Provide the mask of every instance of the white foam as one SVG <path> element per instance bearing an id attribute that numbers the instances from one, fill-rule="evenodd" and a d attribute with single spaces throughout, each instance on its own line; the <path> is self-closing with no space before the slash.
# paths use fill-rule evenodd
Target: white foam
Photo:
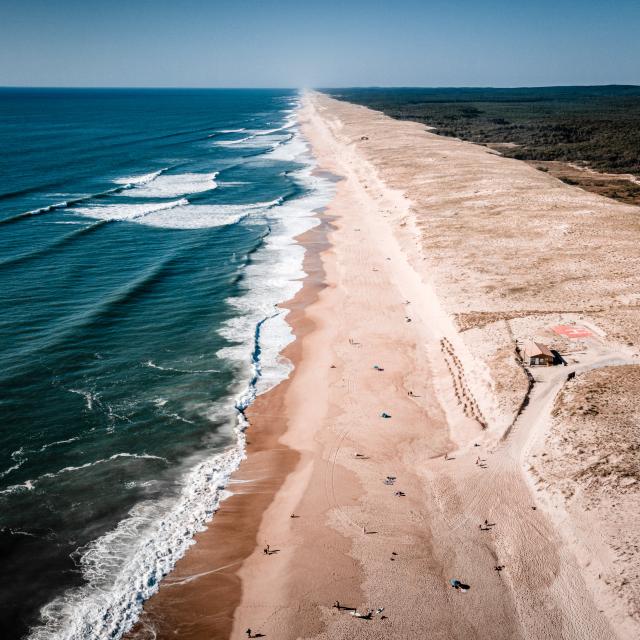
<path id="1" fill-rule="evenodd" d="M 15 464 L 0 472 L 0 479 L 3 478 L 11 473 L 21 467 L 24 462 L 24 460 L 20 460 Z"/>
<path id="2" fill-rule="evenodd" d="M 254 209 L 250 206 L 232 205 L 190 205 L 176 208 L 170 211 L 155 212 L 139 221 L 144 224 L 158 227 L 178 229 L 191 229 L 219 227 L 238 223 Z"/>
<path id="3" fill-rule="evenodd" d="M 116 454 L 106 458 L 76 466 L 69 466 L 62 468 L 57 471 L 43 474 L 37 478 L 28 480 L 24 483 L 7 487 L 4 491 L 0 491 L 0 494 L 9 493 L 13 493 L 20 490 L 32 490 L 45 479 L 51 479 L 63 474 L 71 473 L 95 466 L 104 464 L 122 458 L 128 458 L 154 460 L 162 461 L 168 464 L 168 459 L 150 454 L 134 454 L 125 452 Z"/>
<path id="4" fill-rule="evenodd" d="M 23 483 L 16 485 L 12 485 L 1 491 L 0 490 L 0 495 L 17 493 L 23 491 L 28 491 L 33 490 L 35 486 L 32 480 L 28 480 Z"/>
<path id="5" fill-rule="evenodd" d="M 244 149 L 258 149 L 270 146 L 272 150 L 287 141 L 288 137 L 283 138 L 282 134 L 278 135 L 274 132 L 280 130 L 275 130 L 262 131 L 238 140 L 230 141 L 219 141 L 213 142 L 214 146 L 231 147 L 238 147 Z"/>
<path id="6" fill-rule="evenodd" d="M 184 199 L 174 201 L 161 203 L 127 204 L 123 204 L 98 205 L 74 208 L 72 213 L 102 220 L 142 222 L 143 218 L 152 214 L 182 206 L 189 205 L 188 200 Z"/>
<path id="7" fill-rule="evenodd" d="M 319 223 L 314 211 L 328 204 L 335 186 L 327 179 L 313 174 L 314 162 L 304 141 L 297 134 L 292 140 L 282 145 L 283 152 L 275 159 L 298 160 L 305 167 L 292 175 L 306 190 L 306 195 L 270 208 L 265 214 L 270 224 L 271 232 L 266 238 L 263 247 L 252 257 L 252 261 L 245 269 L 244 282 L 250 287 L 243 295 L 226 301 L 238 311 L 235 317 L 227 321 L 220 330 L 221 335 L 235 344 L 221 349 L 216 355 L 247 364 L 253 349 L 253 338 L 257 323 L 267 318 L 261 327 L 260 342 L 261 352 L 257 393 L 263 393 L 288 376 L 292 365 L 280 355 L 283 348 L 293 340 L 293 334 L 285 319 L 285 312 L 277 307 L 278 303 L 291 299 L 300 290 L 305 273 L 303 269 L 304 248 L 293 239 Z"/>
<path id="8" fill-rule="evenodd" d="M 170 367 L 165 367 L 157 364 L 152 361 L 146 361 L 145 365 L 152 368 L 164 371 L 183 373 L 219 373 L 219 370 L 215 369 L 197 370 L 185 369 L 181 369 Z"/>
<path id="9" fill-rule="evenodd" d="M 77 214 L 100 219 L 126 221 L 157 227 L 176 229 L 189 229 L 210 228 L 235 224 L 259 210 L 274 206 L 278 201 L 233 205 L 229 204 L 213 205 L 192 205 L 185 199 L 163 203 L 141 204 L 129 204 L 125 203 L 78 208 L 73 210 Z"/>
<path id="10" fill-rule="evenodd" d="M 52 447 L 77 441 L 81 438 L 78 437 L 72 437 L 72 438 L 56 441 L 44 445 L 38 450 L 41 452 L 46 450 Z"/>
<path id="11" fill-rule="evenodd" d="M 165 458 L 149 454 L 118 453 L 111 456 L 109 458 L 101 459 L 78 466 L 70 466 L 62 468 L 55 472 L 43 474 L 38 480 L 38 481 L 43 478 L 52 478 L 62 474 L 73 472 L 122 458 L 148 459 L 153 460 L 159 460 L 167 463 L 169 462 Z M 33 481 L 34 485 L 37 481 Z"/>
<path id="12" fill-rule="evenodd" d="M 87 410 L 91 411 L 93 408 L 93 402 L 98 399 L 96 395 L 89 391 L 85 390 L 73 389 L 69 389 L 69 392 L 82 396 L 85 400 Z"/>
<path id="13" fill-rule="evenodd" d="M 167 416 L 179 421 L 189 424 L 196 424 L 195 422 L 180 415 L 176 413 L 166 413 Z"/>
<path id="14" fill-rule="evenodd" d="M 218 172 L 206 173 L 196 173 L 170 174 L 157 172 L 157 177 L 146 181 L 142 181 L 132 188 L 126 190 L 121 194 L 130 197 L 145 197 L 172 198 L 212 190 L 216 188 L 215 178 Z"/>
<path id="15" fill-rule="evenodd" d="M 231 140 L 218 140 L 213 142 L 213 146 L 226 147 L 254 148 L 271 147 L 271 152 L 282 144 L 288 141 L 291 136 L 291 132 L 289 130 L 296 126 L 297 122 L 295 115 L 291 115 L 285 121 L 283 125 L 269 129 L 242 129 L 241 131 L 249 133 L 244 137 Z M 225 132 L 230 133 L 235 132 L 227 129 Z"/>
<path id="16" fill-rule="evenodd" d="M 288 120 L 284 125 L 276 128 L 264 130 L 253 130 L 254 135 L 259 136 L 269 135 L 280 131 L 284 131 L 289 129 L 295 126 L 296 122 L 295 118 Z"/>
<path id="17" fill-rule="evenodd" d="M 67 640 L 119 638 L 131 627 L 138 617 L 143 602 L 157 590 L 159 582 L 193 543 L 194 534 L 202 530 L 217 508 L 223 496 L 224 487 L 244 456 L 245 439 L 239 424 L 236 444 L 225 451 L 197 464 L 182 479 L 182 489 L 178 498 L 142 502 L 134 507 L 127 518 L 119 523 L 116 528 L 76 552 L 75 556 L 87 584 L 79 588 L 69 590 L 41 609 L 43 624 L 31 630 L 30 638 L 37 640 Z"/>
<path id="18" fill-rule="evenodd" d="M 272 151 L 266 154 L 266 158 L 273 160 L 292 161 L 296 161 L 308 155 L 309 151 L 308 146 L 301 136 L 294 136 L 290 141 L 284 144 L 277 145 Z"/>
<path id="19" fill-rule="evenodd" d="M 222 141 L 217 141 L 213 144 L 216 146 L 232 146 L 241 144 L 253 139 L 253 135 L 236 140 Z"/>
<path id="20" fill-rule="evenodd" d="M 37 535 L 26 531 L 24 531 L 17 529 L 6 528 L 3 530 L 8 532 L 12 535 L 19 535 L 36 538 L 40 536 Z"/>
<path id="21" fill-rule="evenodd" d="M 25 455 L 24 447 L 20 447 L 19 449 L 11 453 L 11 459 L 16 463 L 4 470 L 0 472 L 0 479 L 5 477 L 14 471 L 18 469 L 25 463 L 27 459 Z"/>
<path id="22" fill-rule="evenodd" d="M 154 180 L 167 170 L 167 168 L 163 168 L 163 169 L 153 172 L 137 176 L 133 176 L 120 178 L 115 180 L 114 182 L 121 185 L 126 186 L 134 186 L 146 184 Z"/>

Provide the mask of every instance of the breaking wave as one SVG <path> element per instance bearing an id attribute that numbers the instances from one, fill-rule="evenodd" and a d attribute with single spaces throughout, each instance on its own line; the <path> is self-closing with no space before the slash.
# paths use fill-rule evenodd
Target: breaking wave
<path id="1" fill-rule="evenodd" d="M 215 180 L 218 172 L 210 173 L 192 173 L 176 174 L 158 173 L 155 177 L 136 183 L 130 183 L 130 187 L 122 194 L 131 197 L 170 198 L 212 190 L 217 187 Z M 148 175 L 141 178 L 148 178 Z"/>
<path id="2" fill-rule="evenodd" d="M 187 199 L 182 199 L 178 201 L 150 204 L 123 204 L 101 205 L 74 210 L 79 214 L 94 218 L 134 222 L 157 227 L 179 229 L 188 229 L 211 228 L 236 224 L 258 210 L 270 208 L 279 203 L 281 199 L 268 202 L 262 202 L 239 205 L 224 204 L 218 205 L 191 205 Z"/>
<path id="3" fill-rule="evenodd" d="M 120 179 L 113 181 L 120 186 L 109 189 L 99 192 L 85 195 L 44 206 L 39 208 L 14 215 L 6 218 L 0 219 L 0 225 L 10 224 L 58 210 L 67 209 L 82 203 L 120 193 L 125 191 L 135 186 L 146 184 L 146 182 L 152 181 L 164 173 L 169 168 L 164 168 L 154 172 L 140 176 Z"/>
<path id="4" fill-rule="evenodd" d="M 163 371 L 189 374 L 212 373 L 219 373 L 219 370 L 215 369 L 197 370 L 184 369 L 180 369 L 172 367 L 165 367 L 157 364 L 152 361 L 149 361 L 145 363 L 147 367 Z"/>

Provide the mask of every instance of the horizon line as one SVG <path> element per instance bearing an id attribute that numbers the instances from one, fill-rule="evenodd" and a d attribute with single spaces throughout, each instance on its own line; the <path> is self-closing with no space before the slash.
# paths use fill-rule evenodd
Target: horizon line
<path id="1" fill-rule="evenodd" d="M 602 88 L 611 87 L 640 88 L 640 84 L 626 83 L 601 83 L 596 84 L 561 84 L 539 85 L 510 85 L 506 86 L 494 85 L 342 85 L 315 87 L 279 86 L 183 86 L 137 86 L 133 85 L 119 86 L 63 85 L 0 85 L 0 90 L 14 89 L 35 90 L 39 89 L 72 90 L 209 90 L 287 90 L 291 91 L 314 90 L 365 89 L 534 89 L 557 88 L 586 88 L 597 87 Z"/>

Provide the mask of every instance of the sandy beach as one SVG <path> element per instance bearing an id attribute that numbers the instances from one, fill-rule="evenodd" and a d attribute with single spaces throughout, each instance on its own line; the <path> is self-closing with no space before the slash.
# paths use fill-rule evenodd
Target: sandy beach
<path id="1" fill-rule="evenodd" d="M 600 367 L 637 367 L 638 293 L 640 210 L 566 185 L 527 165 L 478 146 L 433 135 L 416 123 L 394 121 L 379 113 L 310 92 L 304 98 L 299 121 L 321 168 L 339 177 L 335 198 L 321 215 L 322 224 L 299 239 L 307 248 L 304 289 L 286 305 L 297 340 L 283 353 L 296 367 L 289 379 L 257 400 L 249 412 L 247 457 L 229 488 L 233 493 L 147 605 L 130 638 L 244 638 L 248 629 L 267 638 L 385 638 L 598 639 L 631 638 L 640 631 L 637 574 L 622 576 L 606 550 L 616 543 L 616 531 L 599 529 L 616 488 L 599 488 L 599 511 L 588 530 L 583 525 L 584 507 L 551 498 L 558 490 L 547 474 L 561 477 L 581 462 L 567 452 L 583 446 L 566 438 L 554 404 L 570 372 L 579 379 Z M 541 338 L 562 352 L 568 365 L 534 372 L 533 388 L 513 355 L 516 340 Z M 580 344 L 552 332 L 552 326 L 576 324 L 590 328 Z M 531 462 L 555 447 L 554 435 L 566 447 L 551 471 Z M 617 525 L 633 529 L 634 514 L 621 515 Z M 631 543 L 622 562 L 638 561 Z M 620 477 L 635 477 L 627 458 Z M 452 579 L 470 587 L 454 590 Z M 638 485 L 625 479 L 626 493 Z"/>

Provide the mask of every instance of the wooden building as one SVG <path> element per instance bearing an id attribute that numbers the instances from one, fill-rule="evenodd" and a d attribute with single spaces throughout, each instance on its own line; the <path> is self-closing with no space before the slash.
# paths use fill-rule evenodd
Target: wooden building
<path id="1" fill-rule="evenodd" d="M 524 342 L 521 352 L 525 365 L 532 366 L 540 365 L 549 366 L 554 364 L 555 357 L 547 345 L 529 340 Z"/>

